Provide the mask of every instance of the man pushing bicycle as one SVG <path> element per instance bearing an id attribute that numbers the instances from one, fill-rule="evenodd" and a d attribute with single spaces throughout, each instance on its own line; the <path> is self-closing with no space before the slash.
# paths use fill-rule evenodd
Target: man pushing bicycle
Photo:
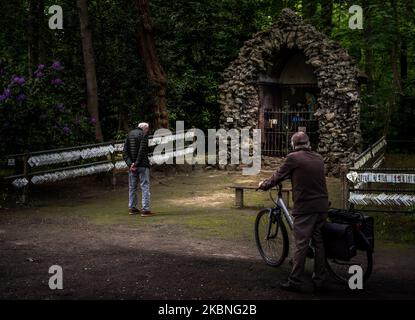
<path id="1" fill-rule="evenodd" d="M 291 179 L 292 187 L 294 227 L 293 231 L 295 243 L 295 251 L 293 260 L 292 270 L 286 283 L 281 283 L 280 288 L 284 290 L 299 292 L 307 291 L 304 276 L 304 267 L 311 239 L 315 249 L 313 283 L 315 291 L 323 290 L 326 275 L 325 264 L 325 256 L 322 232 L 322 227 L 327 218 L 328 207 L 329 208 L 327 187 L 325 177 L 325 170 L 323 158 L 318 153 L 311 151 L 309 138 L 305 132 L 296 132 L 291 139 L 291 145 L 294 152 L 289 153 L 280 168 L 269 178 L 259 183 L 259 189 L 266 191 L 287 179 Z"/>

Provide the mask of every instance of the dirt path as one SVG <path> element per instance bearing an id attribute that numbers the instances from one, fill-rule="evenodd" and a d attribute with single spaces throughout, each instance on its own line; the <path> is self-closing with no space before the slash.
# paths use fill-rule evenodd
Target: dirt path
<path id="1" fill-rule="evenodd" d="M 290 270 L 287 262 L 277 269 L 266 266 L 259 257 L 253 238 L 254 210 L 239 210 L 232 208 L 232 192 L 225 186 L 238 179 L 230 175 L 225 177 L 214 172 L 193 177 L 182 176 L 175 185 L 166 180 L 172 187 L 153 185 L 153 203 L 159 216 L 148 219 L 128 216 L 125 209 L 125 185 L 114 191 L 99 188 L 80 182 L 76 184 L 55 189 L 48 193 L 47 189 L 39 190 L 39 195 L 33 206 L 25 209 L 17 208 L 0 211 L 0 299 L 217 299 L 415 299 L 415 247 L 405 246 L 376 247 L 374 272 L 362 291 L 352 291 L 330 282 L 331 293 L 323 295 L 306 295 L 282 292 L 278 287 L 278 283 L 285 280 Z M 51 265 L 59 265 L 63 267 L 64 290 L 51 291 L 48 286 L 49 277 L 48 270 Z M 247 201 L 262 205 L 267 196 L 254 194 L 248 197 Z"/>
<path id="2" fill-rule="evenodd" d="M 257 256 L 253 247 L 233 246 L 223 241 L 203 240 L 195 242 L 180 236 L 163 232 L 137 233 L 133 230 L 118 227 L 110 228 L 98 228 L 77 220 L 47 221 L 43 223 L 23 225 L 3 224 L 0 231 L 0 298 L 5 299 L 30 299 L 34 298 L 47 299 L 104 299 L 266 299 L 345 299 L 376 299 L 380 298 L 409 299 L 415 297 L 414 276 L 415 255 L 413 250 L 395 249 L 380 249 L 376 254 L 374 274 L 363 291 L 357 292 L 346 289 L 334 284 L 330 284 L 332 291 L 329 295 L 311 295 L 293 294 L 280 291 L 277 286 L 278 282 L 283 281 L 289 272 L 289 267 L 287 263 L 278 269 L 267 267 Z M 62 266 L 64 271 L 64 291 L 51 291 L 48 287 L 48 268 L 55 264 Z"/>

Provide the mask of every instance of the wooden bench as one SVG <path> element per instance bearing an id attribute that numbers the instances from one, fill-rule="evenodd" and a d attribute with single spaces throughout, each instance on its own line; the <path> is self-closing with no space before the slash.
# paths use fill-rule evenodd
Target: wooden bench
<path id="1" fill-rule="evenodd" d="M 235 189 L 235 206 L 238 208 L 243 208 L 244 206 L 244 190 L 255 190 L 258 188 L 255 186 L 246 186 L 234 185 L 228 187 L 231 188 Z M 284 201 L 288 208 L 289 206 L 290 208 L 290 196 L 291 188 L 283 188 L 282 191 Z M 271 189 L 275 189 L 277 188 L 273 188 Z"/>

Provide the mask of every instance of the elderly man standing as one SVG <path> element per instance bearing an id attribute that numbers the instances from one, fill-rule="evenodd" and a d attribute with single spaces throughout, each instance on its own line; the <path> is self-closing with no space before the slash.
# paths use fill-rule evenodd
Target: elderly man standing
<path id="1" fill-rule="evenodd" d="M 294 206 L 293 210 L 294 224 L 295 254 L 294 252 L 292 271 L 289 276 L 288 282 L 280 284 L 281 289 L 292 291 L 305 291 L 304 267 L 307 254 L 309 251 L 309 246 L 311 239 L 314 243 L 315 251 L 313 282 L 316 291 L 325 291 L 324 283 L 326 275 L 325 264 L 325 256 L 322 232 L 322 228 L 327 218 L 327 214 L 329 205 L 325 176 L 325 168 L 322 156 L 315 152 L 311 151 L 309 137 L 303 132 L 297 132 L 292 136 L 291 141 L 293 152 L 289 153 L 281 167 L 270 178 L 259 183 L 259 188 L 263 190 L 267 190 L 280 183 L 284 180 L 290 178 L 292 183 Z"/>
<path id="2" fill-rule="evenodd" d="M 130 132 L 124 144 L 123 157 L 129 169 L 129 214 L 134 215 L 141 212 L 141 216 L 146 217 L 154 215 L 150 210 L 150 165 L 148 157 L 148 140 L 149 124 L 143 122 L 138 125 L 138 127 Z M 138 182 L 139 180 L 142 193 L 142 208 L 140 211 L 137 207 L 138 203 L 137 196 L 137 188 Z"/>

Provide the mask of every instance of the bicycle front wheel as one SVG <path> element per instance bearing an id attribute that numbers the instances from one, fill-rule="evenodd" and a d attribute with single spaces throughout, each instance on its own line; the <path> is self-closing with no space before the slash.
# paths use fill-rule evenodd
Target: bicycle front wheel
<path id="1" fill-rule="evenodd" d="M 264 209 L 259 212 L 256 218 L 255 225 L 255 237 L 257 246 L 260 254 L 266 263 L 272 267 L 276 267 L 280 266 L 288 255 L 288 236 L 286 228 L 281 218 L 273 214 L 270 214 L 270 209 Z"/>

